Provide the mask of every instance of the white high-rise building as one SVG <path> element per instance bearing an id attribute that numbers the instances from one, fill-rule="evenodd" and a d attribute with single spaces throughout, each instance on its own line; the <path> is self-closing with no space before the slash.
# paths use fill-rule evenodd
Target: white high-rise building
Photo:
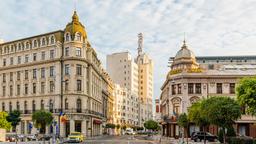
<path id="1" fill-rule="evenodd" d="M 148 56 L 147 54 L 143 53 L 142 49 L 143 41 L 142 43 L 143 39 L 141 32 L 139 35 L 138 46 L 138 55 L 135 60 L 134 60 L 129 52 L 125 52 L 115 53 L 112 54 L 107 56 L 107 71 L 112 79 L 113 79 L 114 83 L 118 84 L 122 87 L 127 88 L 128 92 L 132 95 L 138 97 L 139 103 L 138 120 L 138 124 L 139 126 L 143 126 L 144 122 L 150 119 L 153 119 L 152 107 L 153 87 L 153 65 L 152 61 Z"/>

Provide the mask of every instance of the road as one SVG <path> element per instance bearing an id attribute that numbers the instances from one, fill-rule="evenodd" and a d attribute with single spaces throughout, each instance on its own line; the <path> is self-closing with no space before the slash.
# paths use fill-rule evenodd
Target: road
<path id="1" fill-rule="evenodd" d="M 125 135 L 121 136 L 106 136 L 95 139 L 86 140 L 84 143 L 87 144 L 158 144 L 158 142 L 153 140 L 148 140 L 144 138 L 146 137 L 142 136 L 136 136 Z"/>

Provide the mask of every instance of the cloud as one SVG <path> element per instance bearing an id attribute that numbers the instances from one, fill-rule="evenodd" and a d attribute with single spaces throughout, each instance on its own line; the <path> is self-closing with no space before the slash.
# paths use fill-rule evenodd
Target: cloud
<path id="1" fill-rule="evenodd" d="M 248 55 L 255 54 L 256 36 L 256 13 L 255 9 L 256 5 L 256 1 L 251 0 L 176 0 L 98 0 L 77 0 L 77 10 L 81 21 L 86 27 L 89 39 L 92 45 L 96 50 L 103 63 L 106 61 L 105 54 L 129 50 L 135 57 L 137 46 L 137 34 L 141 31 L 144 35 L 144 50 L 153 58 L 155 66 L 154 79 L 155 92 L 154 96 L 159 98 L 160 92 L 160 88 L 165 79 L 169 68 L 167 67 L 169 57 L 174 56 L 182 44 L 184 32 L 186 33 L 186 39 L 189 47 L 193 50 L 196 55 Z M 9 1 L 0 0 L 0 8 L 2 12 L 0 14 L 0 38 L 7 40 L 11 40 L 39 34 L 60 29 L 64 29 L 65 25 L 70 21 L 74 5 L 73 1 L 67 0 L 43 0 L 39 1 L 31 0 L 22 1 L 18 0 L 7 0 Z"/>

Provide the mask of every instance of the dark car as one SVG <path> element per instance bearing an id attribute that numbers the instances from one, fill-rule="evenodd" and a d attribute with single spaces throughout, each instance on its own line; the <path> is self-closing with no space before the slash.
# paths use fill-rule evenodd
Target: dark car
<path id="1" fill-rule="evenodd" d="M 206 139 L 206 140 L 212 142 L 214 142 L 217 138 L 217 136 L 210 134 L 212 133 L 204 132 L 193 132 L 191 136 L 191 140 L 194 140 L 196 142 L 204 140 L 204 135 Z"/>

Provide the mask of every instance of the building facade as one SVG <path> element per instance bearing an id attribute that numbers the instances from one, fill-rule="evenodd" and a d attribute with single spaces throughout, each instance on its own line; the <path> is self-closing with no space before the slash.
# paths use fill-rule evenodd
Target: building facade
<path id="1" fill-rule="evenodd" d="M 36 132 L 31 119 L 31 114 L 37 110 L 43 109 L 52 112 L 54 116 L 54 120 L 58 125 L 51 125 L 46 127 L 46 133 L 58 133 L 62 136 L 67 136 L 70 132 L 75 131 L 81 132 L 87 136 L 92 136 L 101 135 L 102 131 L 102 123 L 106 115 L 104 107 L 108 102 L 102 100 L 108 99 L 108 94 L 107 90 L 108 84 L 104 78 L 102 67 L 95 51 L 91 46 L 87 38 L 86 30 L 75 11 L 72 17 L 72 21 L 66 25 L 65 29 L 18 40 L 6 42 L 0 44 L 0 103 L 2 111 L 11 111 L 16 109 L 22 112 L 22 119 L 17 128 L 18 133 L 27 134 Z M 59 117 L 60 113 L 65 114 L 67 118 L 67 122 L 60 122 Z"/>
<path id="2" fill-rule="evenodd" d="M 227 96 L 232 98 L 236 98 L 235 89 L 237 84 L 241 78 L 255 76 L 256 72 L 256 56 L 241 56 L 211 57 L 198 57 L 198 60 L 190 49 L 189 49 L 184 41 L 183 47 L 179 50 L 174 58 L 170 58 L 171 62 L 171 69 L 167 75 L 166 80 L 161 88 L 162 92 L 160 97 L 162 113 L 162 117 L 163 135 L 174 137 L 179 135 L 179 127 L 177 124 L 177 115 L 183 113 L 187 113 L 188 108 L 195 102 L 201 99 L 206 98 L 213 96 Z M 256 137 L 256 126 L 252 123 L 256 123 L 256 118 L 245 114 L 247 113 L 243 113 L 241 119 L 237 120 L 234 126 L 235 129 L 238 134 L 247 136 Z M 189 135 L 194 131 L 199 131 L 200 128 L 190 123 L 189 130 Z M 216 135 L 219 129 L 215 126 L 210 126 L 207 130 Z"/>
<path id="3" fill-rule="evenodd" d="M 155 109 L 154 116 L 154 120 L 160 123 L 161 121 L 161 109 L 160 100 L 159 99 L 155 99 Z"/>

